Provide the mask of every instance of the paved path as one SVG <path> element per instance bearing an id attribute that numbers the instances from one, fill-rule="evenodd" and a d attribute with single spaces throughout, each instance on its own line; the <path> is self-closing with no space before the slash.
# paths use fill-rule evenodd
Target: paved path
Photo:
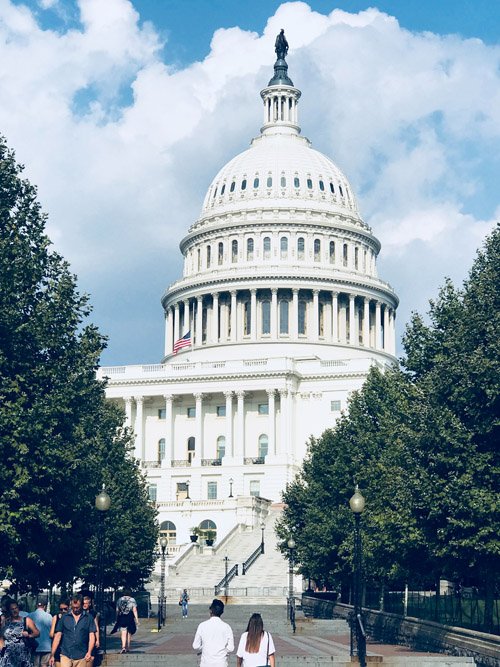
<path id="1" fill-rule="evenodd" d="M 299 628 L 298 632 L 294 636 L 286 619 L 286 607 L 273 605 L 256 609 L 249 605 L 228 605 L 222 618 L 233 627 L 236 646 L 252 612 L 259 611 L 262 615 L 265 627 L 272 634 L 276 647 L 276 655 L 285 657 L 326 656 L 330 657 L 349 658 L 349 635 L 346 625 L 341 621 L 311 620 Z M 142 619 L 137 632 L 133 639 L 131 655 L 136 654 L 192 656 L 194 665 L 195 653 L 191 646 L 198 623 L 209 618 L 208 605 L 190 605 L 188 619 L 182 620 L 180 606 L 168 605 L 166 626 L 156 633 L 156 619 Z M 410 657 L 414 656 L 433 655 L 418 653 L 404 647 L 371 643 L 367 647 L 369 655 Z M 119 634 L 108 637 L 108 654 L 118 653 L 120 646 Z"/>

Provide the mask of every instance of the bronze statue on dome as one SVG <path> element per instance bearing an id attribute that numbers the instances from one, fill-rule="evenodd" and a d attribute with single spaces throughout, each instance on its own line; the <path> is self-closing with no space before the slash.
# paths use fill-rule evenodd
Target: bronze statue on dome
<path id="1" fill-rule="evenodd" d="M 284 29 L 281 29 L 279 34 L 277 35 L 275 43 L 275 50 L 278 60 L 282 59 L 284 60 L 287 55 L 289 46 L 284 33 Z"/>

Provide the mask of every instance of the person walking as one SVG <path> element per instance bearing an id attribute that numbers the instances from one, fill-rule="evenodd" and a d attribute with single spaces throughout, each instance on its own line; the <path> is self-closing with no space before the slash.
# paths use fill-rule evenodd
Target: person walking
<path id="1" fill-rule="evenodd" d="M 33 612 L 29 614 L 29 616 L 40 632 L 38 640 L 38 645 L 35 651 L 34 660 L 34 667 L 45 667 L 49 664 L 51 649 L 51 641 L 50 634 L 52 623 L 52 618 L 51 614 L 47 612 L 47 605 L 46 601 L 39 601 L 37 604 L 37 609 Z"/>
<path id="2" fill-rule="evenodd" d="M 90 595 L 83 595 L 83 607 L 84 613 L 86 613 L 93 617 L 95 624 L 95 633 L 96 635 L 94 647 L 90 664 L 92 665 L 94 661 L 98 649 L 100 645 L 99 615 L 96 611 L 93 606 L 93 601 Z"/>
<path id="3" fill-rule="evenodd" d="M 210 617 L 209 619 L 199 624 L 195 636 L 192 647 L 201 653 L 200 667 L 227 667 L 228 663 L 228 654 L 234 650 L 234 641 L 233 632 L 230 626 L 220 619 L 224 611 L 224 605 L 222 601 L 214 599 L 209 607 Z"/>
<path id="4" fill-rule="evenodd" d="M 189 599 L 190 599 L 188 594 L 187 589 L 184 589 L 180 597 L 179 604 L 181 605 L 182 609 L 182 618 L 187 618 L 188 616 L 188 607 Z"/>
<path id="5" fill-rule="evenodd" d="M 0 667 L 32 667 L 33 663 L 32 656 L 32 651 L 25 641 L 29 638 L 35 638 L 39 636 L 39 631 L 32 619 L 20 616 L 20 612 L 18 604 L 15 600 L 11 600 L 6 604 L 5 617 L 2 626 L 0 636 Z"/>
<path id="6" fill-rule="evenodd" d="M 130 651 L 131 638 L 139 625 L 139 621 L 136 600 L 130 595 L 130 591 L 125 590 L 122 596 L 118 599 L 116 609 L 117 617 L 115 627 L 119 628 L 121 633 L 121 649 L 120 653 L 126 653 Z"/>
<path id="7" fill-rule="evenodd" d="M 61 599 L 59 603 L 59 612 L 55 614 L 52 619 L 52 623 L 51 628 L 49 635 L 52 640 L 54 638 L 57 622 L 61 619 L 63 615 L 69 611 L 69 601 L 65 599 Z M 55 661 L 54 663 L 55 667 L 61 667 L 61 659 L 60 644 L 57 650 L 54 655 Z"/>
<path id="8" fill-rule="evenodd" d="M 49 665 L 55 665 L 55 656 L 60 644 L 61 648 L 61 667 L 89 667 L 95 642 L 95 621 L 91 616 L 83 612 L 83 603 L 81 595 L 74 595 L 71 600 L 70 611 L 62 615 L 56 625 Z"/>
<path id="9" fill-rule="evenodd" d="M 259 613 L 253 613 L 249 620 L 246 632 L 243 633 L 240 639 L 237 651 L 237 667 L 257 667 L 267 665 L 271 667 L 275 667 L 275 646 L 271 634 L 264 630 L 263 620 Z"/>

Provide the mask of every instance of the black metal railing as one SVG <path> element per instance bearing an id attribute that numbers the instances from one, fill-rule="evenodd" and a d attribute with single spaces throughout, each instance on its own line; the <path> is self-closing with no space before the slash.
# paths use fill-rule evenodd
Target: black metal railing
<path id="1" fill-rule="evenodd" d="M 230 582 L 234 577 L 238 576 L 239 572 L 238 564 L 235 564 L 215 587 L 214 586 L 216 596 L 219 595 L 222 590 L 226 589 Z"/>
<path id="2" fill-rule="evenodd" d="M 247 559 L 242 565 L 242 574 L 245 575 L 248 570 L 251 566 L 257 559 L 260 555 L 264 553 L 263 544 L 262 542 L 258 547 Z"/>

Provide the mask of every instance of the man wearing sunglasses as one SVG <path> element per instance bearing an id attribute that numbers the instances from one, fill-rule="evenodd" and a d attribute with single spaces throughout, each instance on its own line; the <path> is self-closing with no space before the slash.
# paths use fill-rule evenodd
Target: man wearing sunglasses
<path id="1" fill-rule="evenodd" d="M 62 616 L 57 622 L 52 647 L 52 654 L 49 663 L 52 667 L 55 663 L 56 650 L 61 646 L 61 667 L 89 667 L 95 642 L 95 622 L 93 617 L 83 611 L 82 596 L 74 595 L 71 600 L 70 611 Z"/>

